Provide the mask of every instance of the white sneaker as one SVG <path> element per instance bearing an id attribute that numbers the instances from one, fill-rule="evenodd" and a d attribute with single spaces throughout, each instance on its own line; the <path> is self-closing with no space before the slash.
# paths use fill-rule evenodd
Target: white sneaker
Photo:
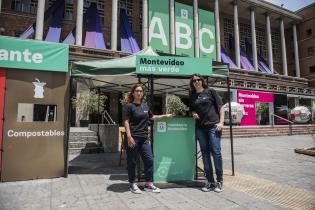
<path id="1" fill-rule="evenodd" d="M 149 185 L 151 186 L 146 186 L 144 187 L 144 191 L 148 192 L 159 193 L 162 191 L 157 187 L 153 185 Z"/>
<path id="2" fill-rule="evenodd" d="M 223 191 L 222 186 L 223 188 L 223 182 L 221 181 L 216 183 L 216 187 L 214 189 L 215 192 L 219 193 Z"/>
<path id="3" fill-rule="evenodd" d="M 136 183 L 134 183 L 130 185 L 130 191 L 133 193 L 138 194 L 142 194 L 142 191 L 141 191 Z"/>
<path id="4" fill-rule="evenodd" d="M 216 187 L 215 183 L 213 183 L 207 182 L 203 188 L 202 186 L 201 190 L 204 192 L 207 192 L 214 191 Z"/>

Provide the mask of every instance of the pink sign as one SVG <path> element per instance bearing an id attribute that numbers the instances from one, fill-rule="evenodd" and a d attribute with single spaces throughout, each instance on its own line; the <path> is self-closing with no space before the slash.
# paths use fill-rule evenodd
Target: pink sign
<path id="1" fill-rule="evenodd" d="M 237 95 L 237 100 L 239 104 L 243 104 L 244 106 L 245 114 L 242 120 L 240 125 L 256 125 L 256 103 L 259 102 L 269 102 L 273 103 L 274 101 L 274 97 L 273 93 L 262 92 L 243 90 L 238 90 Z"/>

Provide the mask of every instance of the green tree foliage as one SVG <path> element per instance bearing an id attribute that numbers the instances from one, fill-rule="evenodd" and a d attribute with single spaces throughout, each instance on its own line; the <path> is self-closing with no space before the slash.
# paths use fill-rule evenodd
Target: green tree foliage
<path id="1" fill-rule="evenodd" d="M 178 115 L 184 116 L 188 113 L 186 112 L 190 109 L 181 101 L 180 97 L 173 95 L 167 95 L 166 98 L 166 113 Z"/>
<path id="2" fill-rule="evenodd" d="M 108 98 L 104 95 L 99 94 L 94 90 L 86 94 L 80 94 L 77 98 L 75 97 L 72 98 L 72 102 L 73 108 L 75 108 L 78 114 L 78 118 L 81 119 L 87 119 L 88 114 L 100 113 L 98 114 L 100 114 L 104 112 L 105 106 L 105 102 L 107 99 Z"/>

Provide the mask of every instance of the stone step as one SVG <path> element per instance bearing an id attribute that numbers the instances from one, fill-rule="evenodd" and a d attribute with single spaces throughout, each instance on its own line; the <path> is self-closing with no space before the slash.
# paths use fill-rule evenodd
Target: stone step
<path id="1" fill-rule="evenodd" d="M 87 143 L 85 142 L 69 142 L 69 147 L 70 149 L 75 148 L 85 148 L 92 147 L 96 147 L 100 146 L 100 143 L 96 141 L 92 141 Z"/>
<path id="2" fill-rule="evenodd" d="M 104 153 L 104 151 L 103 147 L 91 147 L 89 148 L 75 148 L 69 149 L 69 153 L 70 155 L 77 154 L 87 154 L 100 153 Z"/>
<path id="3" fill-rule="evenodd" d="M 71 132 L 70 130 L 69 137 L 85 136 L 97 136 L 97 133 L 93 131 L 76 132 Z"/>
<path id="4" fill-rule="evenodd" d="M 273 127 L 271 126 L 233 126 L 233 137 L 236 138 L 251 137 L 272 136 L 286 135 L 290 135 L 290 130 L 288 126 L 289 125 L 278 125 Z M 292 128 L 292 135 L 296 135 L 309 134 L 314 130 L 314 125 L 293 125 Z M 223 138 L 229 138 L 230 136 L 230 132 L 229 127 L 224 127 L 223 132 Z"/>
<path id="5" fill-rule="evenodd" d="M 276 130 L 289 130 L 289 127 L 281 128 L 276 128 L 278 127 L 274 128 L 270 127 L 271 128 L 258 128 L 254 129 L 242 128 L 233 128 L 233 130 L 238 131 L 261 131 Z M 312 128 L 304 127 L 292 127 L 292 130 L 312 130 Z M 226 131 L 230 130 L 225 128 L 222 130 Z"/>
<path id="6" fill-rule="evenodd" d="M 258 133 L 256 134 L 233 134 L 233 138 L 240 138 L 255 137 L 272 136 L 278 136 L 289 135 L 289 133 Z M 300 135 L 307 134 L 309 133 L 299 132 L 295 132 L 297 133 L 293 133 L 293 135 Z M 222 138 L 227 139 L 231 137 L 228 135 L 223 135 Z"/>
<path id="7" fill-rule="evenodd" d="M 242 131 L 233 130 L 233 134 L 248 134 L 265 133 L 288 133 L 291 131 L 288 129 L 286 130 L 273 130 L 257 131 L 250 131 L 246 130 Z M 292 134 L 297 133 L 304 133 L 308 134 L 311 132 L 307 130 L 292 130 Z M 229 134 L 231 132 L 229 131 L 223 131 L 223 135 Z"/>
<path id="8" fill-rule="evenodd" d="M 97 141 L 98 139 L 98 137 L 96 136 L 71 136 L 73 137 L 69 137 L 69 142 L 86 142 Z"/>

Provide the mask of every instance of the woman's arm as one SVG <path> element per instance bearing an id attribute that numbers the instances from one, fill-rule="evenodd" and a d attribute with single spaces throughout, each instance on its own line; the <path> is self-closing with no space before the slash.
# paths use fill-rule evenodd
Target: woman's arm
<path id="1" fill-rule="evenodd" d="M 128 142 L 128 146 L 132 148 L 135 146 L 135 142 L 132 136 L 131 135 L 130 127 L 129 122 L 129 120 L 125 120 L 124 123 L 125 131 L 127 136 Z"/>
<path id="2" fill-rule="evenodd" d="M 163 115 L 154 115 L 149 119 L 152 120 L 156 120 L 166 118 L 170 118 L 176 116 L 173 114 L 165 114 Z"/>
<path id="3" fill-rule="evenodd" d="M 224 125 L 224 114 L 225 116 L 224 106 L 221 106 L 219 115 L 221 116 L 219 116 L 220 120 L 218 124 L 216 124 L 216 128 L 219 132 L 220 131 L 223 129 Z"/>

